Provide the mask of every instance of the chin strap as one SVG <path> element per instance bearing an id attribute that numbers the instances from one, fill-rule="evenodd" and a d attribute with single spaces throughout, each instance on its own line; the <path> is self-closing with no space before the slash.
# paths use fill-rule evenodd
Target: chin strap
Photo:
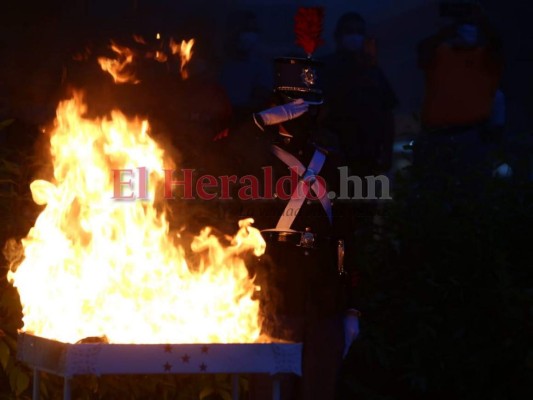
<path id="1" fill-rule="evenodd" d="M 332 223 L 332 207 L 326 191 L 326 187 L 323 179 L 316 179 L 322 168 L 326 159 L 326 154 L 317 149 L 314 153 L 312 158 L 307 168 L 292 154 L 275 145 L 271 148 L 274 155 L 275 155 L 290 168 L 296 171 L 301 178 L 298 183 L 276 226 L 276 230 L 290 230 L 295 218 L 297 214 L 295 211 L 300 209 L 304 202 L 309 197 L 308 195 L 310 188 L 314 193 L 315 197 L 320 195 L 319 200 L 323 207 L 327 215 L 329 222 Z"/>

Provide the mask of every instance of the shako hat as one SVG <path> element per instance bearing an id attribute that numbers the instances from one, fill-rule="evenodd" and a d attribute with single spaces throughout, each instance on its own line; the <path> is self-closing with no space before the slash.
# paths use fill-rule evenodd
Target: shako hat
<path id="1" fill-rule="evenodd" d="M 295 17 L 295 24 L 296 44 L 300 46 L 305 52 L 308 57 L 279 57 L 274 60 L 274 76 L 275 91 L 283 94 L 292 99 L 301 98 L 313 104 L 321 104 L 323 101 L 323 92 L 320 79 L 320 71 L 323 63 L 317 60 L 312 57 L 317 47 L 324 43 L 321 34 L 323 29 L 324 9 L 321 7 L 300 7 Z"/>

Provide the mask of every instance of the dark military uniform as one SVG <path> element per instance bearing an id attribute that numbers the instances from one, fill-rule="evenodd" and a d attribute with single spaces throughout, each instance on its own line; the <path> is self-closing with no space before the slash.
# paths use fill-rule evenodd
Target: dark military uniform
<path id="1" fill-rule="evenodd" d="M 260 178 L 260 194 L 264 199 L 240 200 L 239 217 L 254 217 L 254 226 L 261 230 L 267 244 L 266 254 L 249 265 L 250 272 L 261 289 L 259 293 L 264 333 L 274 338 L 304 343 L 303 366 L 303 375 L 297 384 L 287 384 L 283 389 L 283 398 L 312 399 L 333 399 L 336 380 L 336 374 L 341 362 L 344 342 L 342 324 L 342 313 L 344 306 L 337 254 L 339 241 L 343 234 L 335 206 L 330 200 L 305 199 L 297 209 L 288 208 L 289 199 L 280 199 L 284 194 L 276 192 L 276 182 L 281 178 L 290 176 L 290 166 L 297 164 L 306 168 L 317 164 L 316 159 L 324 156 L 324 163 L 314 172 L 326 182 L 326 192 L 337 190 L 338 180 L 336 139 L 318 126 L 312 110 L 301 117 L 281 125 L 265 127 L 263 132 L 252 120 L 230 134 L 236 176 L 251 174 Z M 273 197 L 265 188 L 270 178 L 264 174 L 265 168 L 271 169 Z M 287 185 L 283 193 L 292 192 Z M 256 392 L 253 398 L 261 398 Z"/>

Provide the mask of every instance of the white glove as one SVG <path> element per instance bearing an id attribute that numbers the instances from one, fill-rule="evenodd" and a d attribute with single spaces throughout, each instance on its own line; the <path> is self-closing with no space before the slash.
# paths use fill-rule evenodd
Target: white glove
<path id="1" fill-rule="evenodd" d="M 307 111 L 309 106 L 303 99 L 298 99 L 293 102 L 278 106 L 259 112 L 258 114 L 261 118 L 265 126 L 274 125 L 299 117 Z"/>
<path id="2" fill-rule="evenodd" d="M 350 348 L 353 342 L 355 341 L 359 334 L 359 311 L 355 310 L 349 310 L 346 315 L 343 322 L 344 324 L 344 333 L 345 343 L 343 355 L 343 359 L 347 355 Z"/>

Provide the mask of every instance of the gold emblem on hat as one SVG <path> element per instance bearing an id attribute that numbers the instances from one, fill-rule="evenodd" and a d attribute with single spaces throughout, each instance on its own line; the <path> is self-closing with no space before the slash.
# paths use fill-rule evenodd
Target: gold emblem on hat
<path id="1" fill-rule="evenodd" d="M 308 87 L 313 86 L 316 82 L 317 78 L 316 71 L 310 67 L 306 67 L 302 69 L 302 73 L 300 75 L 301 78 L 303 83 Z"/>

